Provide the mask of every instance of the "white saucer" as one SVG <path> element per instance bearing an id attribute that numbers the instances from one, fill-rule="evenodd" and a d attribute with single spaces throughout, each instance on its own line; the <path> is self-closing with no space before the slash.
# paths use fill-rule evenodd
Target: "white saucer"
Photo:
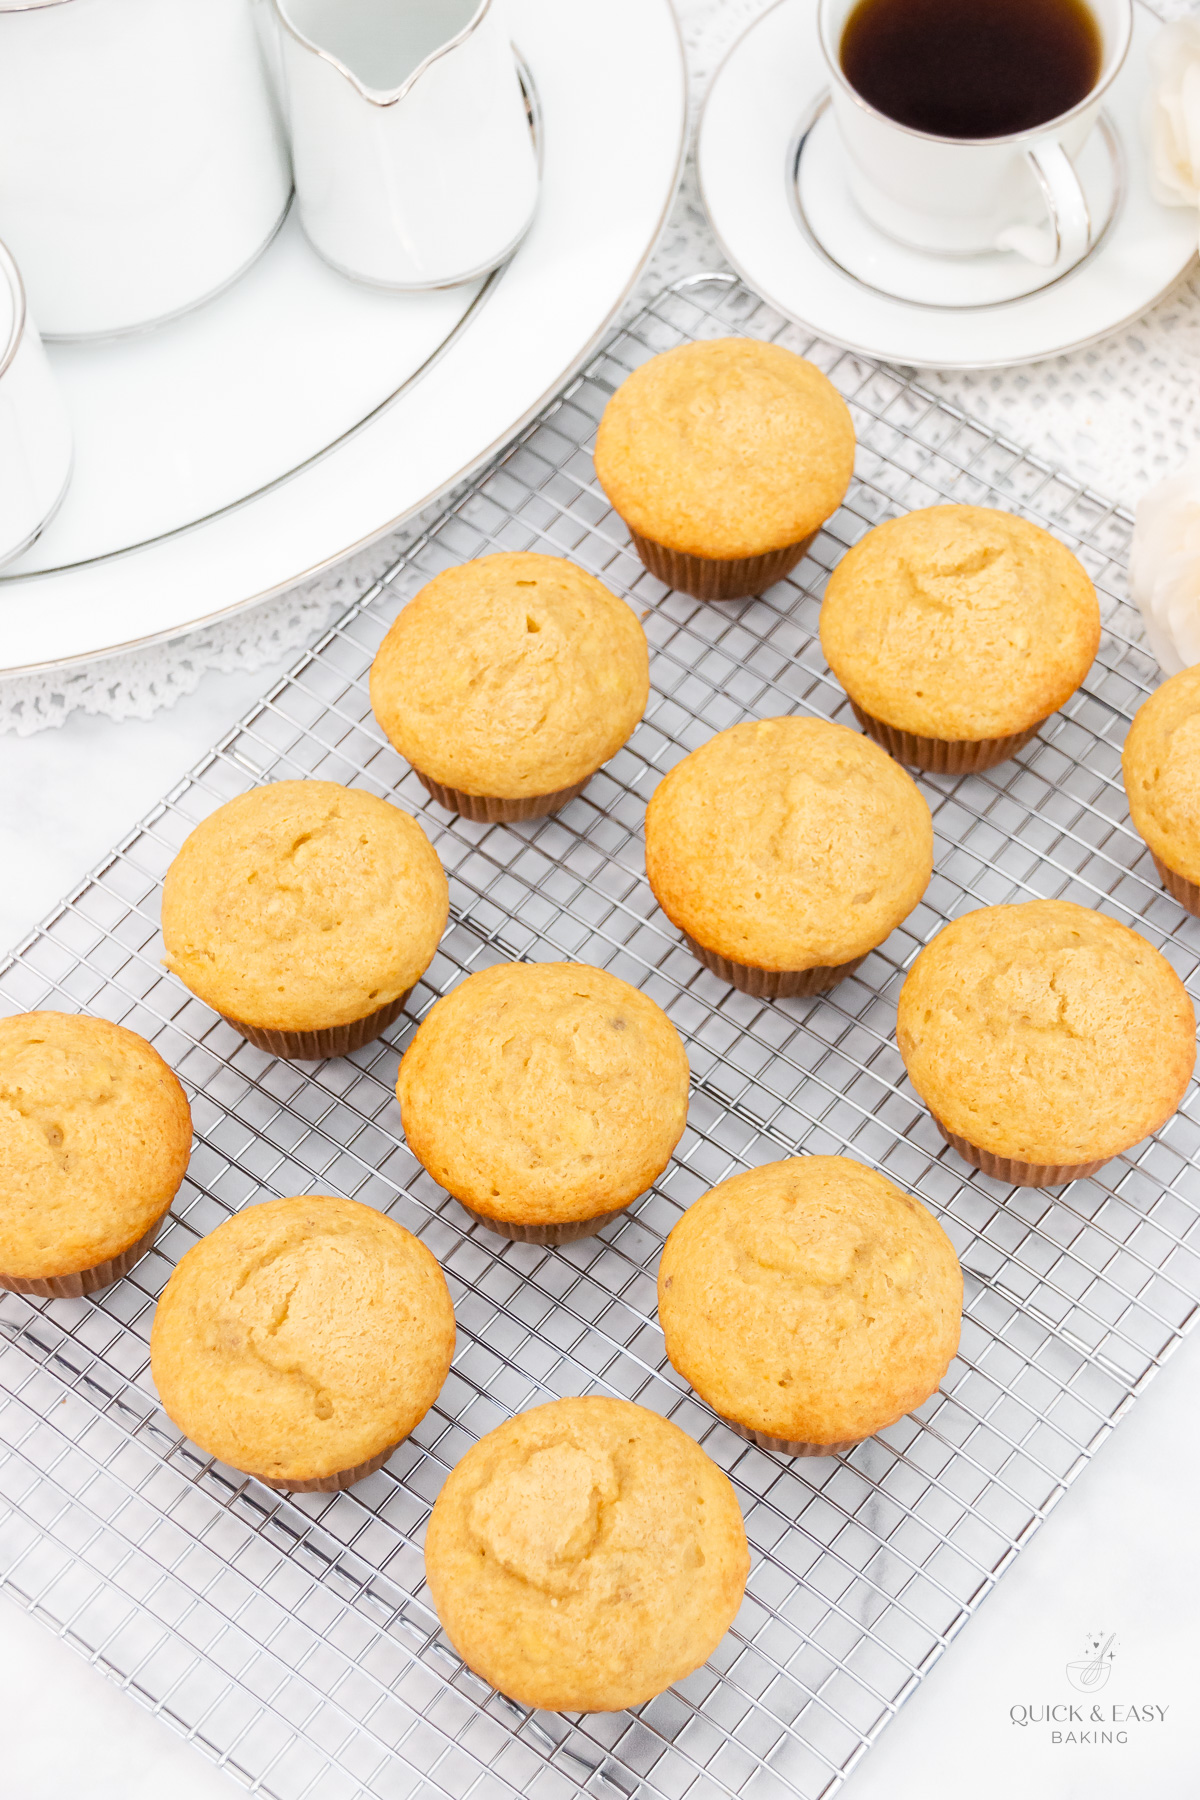
<path id="1" fill-rule="evenodd" d="M 1149 83 L 1147 46 L 1161 22 L 1139 2 L 1130 55 L 1111 92 L 1105 117 L 1079 162 L 1097 230 L 1091 250 L 1075 268 L 1053 279 L 1012 254 L 957 259 L 929 257 L 896 244 L 866 222 L 849 195 L 834 121 L 825 106 L 826 76 L 816 26 L 817 0 L 779 0 L 736 44 L 715 77 L 700 126 L 697 159 L 702 195 L 724 254 L 752 288 L 787 316 L 848 349 L 907 365 L 943 368 L 1001 366 L 1047 358 L 1093 341 L 1147 310 L 1194 259 L 1198 233 L 1194 210 L 1161 206 L 1151 195 L 1143 116 Z"/>
<path id="2" fill-rule="evenodd" d="M 509 25 L 540 102 L 544 176 L 535 223 L 509 266 L 486 282 L 439 292 L 399 295 L 345 281 L 310 251 L 294 212 L 260 261 L 231 290 L 195 312 L 148 332 L 100 343 L 48 345 L 75 427 L 76 471 L 62 510 L 30 550 L 0 573 L 0 672 L 58 666 L 179 634 L 302 581 L 383 534 L 445 492 L 496 451 L 573 374 L 608 327 L 653 248 L 675 191 L 684 147 L 686 100 L 682 47 L 669 0 L 508 0 Z"/>
<path id="3" fill-rule="evenodd" d="M 1124 197 L 1124 161 L 1120 137 L 1107 115 L 1088 139 L 1077 165 L 1093 226 L 1093 240 L 1083 259 L 1057 275 L 1011 251 L 937 259 L 890 238 L 868 220 L 853 199 L 847 177 L 845 156 L 827 92 L 797 134 L 795 149 L 788 159 L 798 223 L 815 247 L 842 274 L 888 298 L 947 308 L 992 306 L 1041 291 L 1069 275 L 1098 253 L 1114 222 Z M 938 300 L 930 302 L 931 288 Z"/>

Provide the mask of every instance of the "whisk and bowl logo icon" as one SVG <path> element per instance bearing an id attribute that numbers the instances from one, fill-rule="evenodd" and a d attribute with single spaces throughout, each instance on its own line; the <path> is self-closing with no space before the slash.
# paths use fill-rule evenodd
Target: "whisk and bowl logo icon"
<path id="1" fill-rule="evenodd" d="M 1095 1694 L 1105 1687 L 1110 1678 L 1114 1656 L 1115 1634 L 1109 1634 L 1106 1639 L 1101 1633 L 1089 1634 L 1085 1655 L 1081 1658 L 1069 1660 L 1065 1666 L 1065 1674 L 1072 1687 L 1083 1694 Z"/>
<path id="2" fill-rule="evenodd" d="M 1127 1697 L 1112 1698 L 1101 1693 L 1110 1684 L 1115 1656 L 1116 1633 L 1089 1632 L 1083 1640 L 1083 1654 L 1070 1659 L 1063 1665 L 1065 1677 L 1078 1698 L 1062 1698 L 1064 1690 L 1052 1683 L 1050 1690 L 1008 1707 L 1008 1719 L 1014 1727 L 1032 1731 L 1037 1739 L 1052 1748 L 1124 1746 L 1141 1739 L 1144 1729 L 1167 1730 L 1169 1714 L 1174 1724 L 1172 1702 L 1151 1701 L 1131 1692 L 1128 1663 L 1116 1691 L 1120 1697 L 1123 1689 Z"/>

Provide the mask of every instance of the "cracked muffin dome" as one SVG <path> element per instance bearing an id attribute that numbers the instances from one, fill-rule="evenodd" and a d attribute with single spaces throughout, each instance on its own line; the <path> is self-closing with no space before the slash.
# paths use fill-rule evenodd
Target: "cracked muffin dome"
<path id="1" fill-rule="evenodd" d="M 976 910 L 950 923 L 920 952 L 907 977 L 898 1002 L 897 1042 L 913 1085 L 945 1133 L 980 1151 L 1040 1170 L 1096 1166 L 1158 1130 L 1175 1111 L 1186 1090 L 1196 1058 L 1196 1020 L 1191 1000 L 1168 961 L 1134 931 L 1098 913 L 1066 901 L 1041 901 Z"/>
<path id="2" fill-rule="evenodd" d="M 642 1194 L 666 1168 L 686 1124 L 690 1070 L 679 1034 L 655 1002 L 621 980 L 588 964 L 500 964 L 470 976 L 435 1003 L 400 1062 L 397 1091 L 408 1146 L 437 1182 L 486 1222 L 545 1227 L 606 1219 Z"/>
<path id="3" fill-rule="evenodd" d="M 701 1448 L 678 1427 L 630 1401 L 588 1397 L 555 1401 L 514 1418 L 480 1440 L 453 1469 L 432 1510 L 425 1541 L 426 1578 L 435 1609 L 450 1640 L 468 1666 L 502 1693 L 528 1707 L 565 1711 L 616 1711 L 646 1702 L 702 1665 L 714 1652 L 739 1610 L 750 1565 L 745 1530 L 732 1484 Z"/>
<path id="4" fill-rule="evenodd" d="M 563 559 L 532 553 L 498 553 L 446 570 L 426 585 L 401 611 L 374 659 L 370 677 L 371 707 L 388 738 L 426 781 L 458 795 L 520 800 L 558 794 L 585 781 L 623 745 L 642 716 L 649 696 L 648 648 L 643 628 L 631 608 L 585 570 Z"/>
<path id="5" fill-rule="evenodd" d="M 184 1255 L 158 1302 L 151 1335 L 151 1370 L 164 1408 L 176 1425 L 207 1454 L 277 1487 L 340 1486 L 378 1466 L 429 1410 L 450 1368 L 456 1324 L 444 1277 L 432 1254 L 398 1223 L 362 1203 L 326 1196 L 304 1196 L 254 1204 L 221 1225 Z"/>
<path id="6" fill-rule="evenodd" d="M 714 1410 L 752 1439 L 798 1454 L 860 1441 L 918 1407 L 936 1390 L 958 1348 L 962 1311 L 962 1276 L 954 1247 L 930 1211 L 876 1172 L 847 1157 L 802 1156 L 764 1166 L 724 1181 L 689 1207 L 667 1238 L 658 1277 L 658 1310 L 670 1362 Z"/>
<path id="7" fill-rule="evenodd" d="M 0 1021 L 0 1284 L 54 1294 L 58 1278 L 98 1271 L 98 1278 L 70 1291 L 90 1292 L 125 1271 L 105 1267 L 141 1241 L 166 1212 L 186 1172 L 192 1137 L 191 1112 L 180 1082 L 151 1045 L 135 1033 L 100 1018 L 47 1011 L 24 1013 Z"/>
<path id="8" fill-rule="evenodd" d="M 852 964 L 881 943 L 918 903 L 932 875 L 933 835 L 930 810 L 912 779 L 881 749 L 846 727 L 818 719 L 791 716 L 741 724 L 718 734 L 679 763 L 656 788 L 645 816 L 646 866 L 651 888 L 667 917 L 699 946 L 737 964 L 783 972 Z"/>
<path id="9" fill-rule="evenodd" d="M 406 995 L 430 963 L 448 919 L 448 885 L 436 853 L 417 821 L 397 807 L 368 793 L 321 780 L 273 782 L 228 801 L 192 831 L 169 867 L 163 886 L 162 921 L 166 966 L 205 1002 L 234 1023 L 282 1031 L 312 1032 L 365 1019 Z"/>
<path id="10" fill-rule="evenodd" d="M 861 715 L 918 737 L 952 741 L 1003 740 L 1037 726 L 1064 704 L 1085 678 L 1099 646 L 1100 618 L 1093 583 L 1075 556 L 1046 531 L 1008 512 L 971 506 L 944 505 L 907 514 L 873 528 L 842 559 L 829 579 L 820 614 L 820 638 L 827 661 Z"/>
<path id="11" fill-rule="evenodd" d="M 1162 684 L 1139 708 L 1127 737 L 1123 755 L 1124 782 L 1133 824 L 1151 851 L 1167 887 L 1190 911 L 1200 910 L 1200 665 L 1182 671 Z"/>

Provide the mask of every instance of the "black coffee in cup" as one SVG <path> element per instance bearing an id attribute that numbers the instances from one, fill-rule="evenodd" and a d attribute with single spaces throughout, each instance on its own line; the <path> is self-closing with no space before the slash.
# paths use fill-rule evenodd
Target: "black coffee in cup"
<path id="1" fill-rule="evenodd" d="M 840 49 L 841 66 L 853 89 L 876 110 L 903 125 L 944 138 L 983 139 L 1024 132 L 1066 113 L 1086 98 L 1099 79 L 1102 63 L 1100 28 L 1085 0 L 860 0 L 845 24 Z"/>

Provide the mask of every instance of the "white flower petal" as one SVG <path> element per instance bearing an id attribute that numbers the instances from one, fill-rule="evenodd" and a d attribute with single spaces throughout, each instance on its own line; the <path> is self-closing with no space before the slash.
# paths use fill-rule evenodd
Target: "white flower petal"
<path id="1" fill-rule="evenodd" d="M 1200 452 L 1190 458 L 1181 471 L 1150 488 L 1138 503 L 1129 566 L 1131 592 L 1142 613 L 1150 645 L 1163 670 L 1169 674 L 1200 661 Z"/>
<path id="2" fill-rule="evenodd" d="M 1200 200 L 1200 20 L 1191 18 L 1163 27 L 1150 48 L 1150 64 L 1156 90 L 1151 105 L 1151 182 L 1156 198 L 1168 205 L 1196 205 Z"/>

